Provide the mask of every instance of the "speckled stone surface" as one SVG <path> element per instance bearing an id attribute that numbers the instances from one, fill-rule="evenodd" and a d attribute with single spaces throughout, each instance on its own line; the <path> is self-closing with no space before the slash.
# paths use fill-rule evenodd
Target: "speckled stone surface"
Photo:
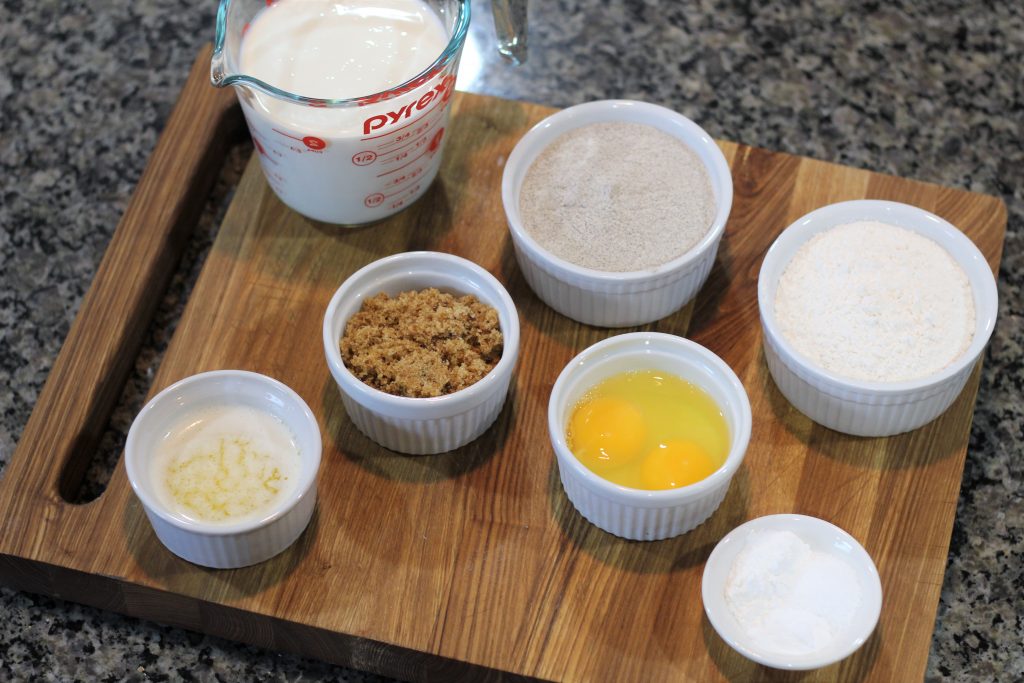
<path id="1" fill-rule="evenodd" d="M 535 1 L 531 9 L 530 60 L 517 70 L 500 63 L 489 49 L 493 34 L 485 6 L 474 3 L 475 20 L 459 83 L 464 89 L 561 106 L 604 97 L 625 97 L 665 104 L 697 120 L 716 137 L 1001 196 L 1010 214 L 999 284 L 1000 318 L 986 360 L 928 669 L 931 680 L 1021 680 L 1024 676 L 1024 410 L 1021 400 L 1024 369 L 1024 6 L 1017 0 L 970 3 L 937 1 L 843 2 L 605 2 Z M 215 4 L 210 0 L 70 2 L 3 0 L 0 17 L 0 387 L 0 467 L 6 465 L 108 241 L 159 135 L 198 47 L 212 38 Z M 0 680 L 382 680 L 373 676 L 0 588 Z M 174 282 L 167 292 L 103 445 L 108 461 L 116 459 L 132 416 L 139 407 L 249 151 L 243 146 L 231 156 Z M 105 477 L 101 466 L 90 474 L 92 496 Z"/>

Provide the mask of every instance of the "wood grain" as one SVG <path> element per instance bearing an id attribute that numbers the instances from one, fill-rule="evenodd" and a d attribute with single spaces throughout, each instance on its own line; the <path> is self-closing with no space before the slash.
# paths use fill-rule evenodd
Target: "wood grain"
<path id="1" fill-rule="evenodd" d="M 756 419 L 748 456 L 720 510 L 695 531 L 675 539 L 651 543 L 627 542 L 599 531 L 576 514 L 561 491 L 545 426 L 549 388 L 565 363 L 586 345 L 620 332 L 581 326 L 551 311 L 531 293 L 515 264 L 499 196 L 503 162 L 522 133 L 551 109 L 460 93 L 454 103 L 451 140 L 440 178 L 418 205 L 370 229 L 346 230 L 308 221 L 287 209 L 273 196 L 252 159 L 154 382 L 153 393 L 187 375 L 218 368 L 242 368 L 270 374 L 293 387 L 313 408 L 325 438 L 318 509 L 308 530 L 291 549 L 262 565 L 233 571 L 205 570 L 174 557 L 157 542 L 119 464 L 105 495 L 85 506 L 68 505 L 61 496 L 106 421 L 159 291 L 187 232 L 181 220 L 197 208 L 229 125 L 238 118 L 229 93 L 208 88 L 202 54 L 99 271 L 0 486 L 0 578 L 12 585 L 200 631 L 409 679 L 708 680 L 788 679 L 737 656 L 717 637 L 703 614 L 699 593 L 702 566 L 714 545 L 728 530 L 757 515 L 790 511 L 815 515 L 840 525 L 861 541 L 879 564 L 885 598 L 879 629 L 862 649 L 840 664 L 798 677 L 802 680 L 918 680 L 923 677 L 955 510 L 977 385 L 977 374 L 948 413 L 919 431 L 885 440 L 848 437 L 814 425 L 781 397 L 764 367 L 756 302 L 756 278 L 763 254 L 778 233 L 801 214 L 826 203 L 860 197 L 902 198 L 938 213 L 966 231 L 997 270 L 1006 220 L 1005 207 L 994 198 L 728 143 L 720 143 L 733 169 L 735 202 L 714 272 L 693 305 L 646 328 L 687 335 L 724 357 L 745 383 Z M 414 248 L 447 251 L 472 259 L 503 280 L 519 309 L 522 325 L 521 359 L 509 401 L 492 430 L 458 452 L 409 458 L 385 451 L 358 433 L 347 418 L 322 356 L 320 330 L 328 299 L 347 276 L 373 259 Z"/>

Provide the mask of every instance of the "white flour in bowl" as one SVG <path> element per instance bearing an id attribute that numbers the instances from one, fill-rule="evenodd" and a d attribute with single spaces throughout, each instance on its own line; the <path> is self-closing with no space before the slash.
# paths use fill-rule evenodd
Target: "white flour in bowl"
<path id="1" fill-rule="evenodd" d="M 699 156 L 682 141 L 650 125 L 620 122 L 585 125 L 559 136 L 531 163 L 520 190 L 520 210 L 524 228 L 544 249 L 575 265 L 601 271 L 618 272 L 649 270 L 675 259 L 694 247 L 709 230 L 716 213 L 716 201 L 708 172 Z"/>
<path id="2" fill-rule="evenodd" d="M 965 272 L 941 245 L 911 230 L 875 221 L 861 221 L 835 227 L 814 236 L 797 251 L 779 279 L 773 310 L 783 336 L 796 350 L 826 370 L 850 379 L 883 382 L 903 381 L 921 378 L 946 368 L 970 346 L 975 328 L 975 313 L 971 287 Z"/>

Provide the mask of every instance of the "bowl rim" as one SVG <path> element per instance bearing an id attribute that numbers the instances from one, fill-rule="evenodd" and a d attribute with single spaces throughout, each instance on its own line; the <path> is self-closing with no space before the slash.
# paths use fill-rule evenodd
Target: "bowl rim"
<path id="1" fill-rule="evenodd" d="M 519 139 L 505 163 L 501 186 L 502 200 L 508 225 L 515 241 L 547 266 L 581 279 L 602 283 L 630 284 L 643 282 L 681 270 L 699 261 L 701 255 L 716 244 L 724 233 L 733 202 L 733 186 L 730 166 L 714 139 L 693 120 L 664 106 L 634 100 L 610 99 L 585 102 L 555 112 L 534 125 Z M 640 123 L 632 115 L 658 116 L 679 131 L 688 131 L 693 139 L 684 139 L 679 135 L 659 127 L 657 129 L 679 140 L 696 152 L 703 148 L 713 160 L 713 168 L 705 164 L 713 189 L 715 173 L 722 178 L 722 198 L 716 197 L 716 212 L 710 227 L 701 239 L 684 253 L 669 261 L 652 268 L 630 271 L 602 271 L 577 265 L 559 257 L 543 247 L 524 228 L 520 217 L 518 188 L 513 188 L 513 178 L 521 167 L 526 171 L 547 144 L 529 157 L 527 149 L 536 139 L 549 134 L 553 136 L 552 141 L 562 134 L 592 123 L 615 122 Z M 595 120 L 588 120 L 592 115 L 599 115 Z"/>
<path id="2" fill-rule="evenodd" d="M 193 374 L 174 382 L 148 401 L 132 422 L 125 444 L 124 457 L 126 471 L 131 487 L 147 511 L 180 530 L 204 536 L 229 536 L 238 535 L 264 528 L 287 515 L 308 495 L 315 494 L 315 485 L 322 457 L 322 436 L 315 415 L 301 396 L 283 382 L 263 374 L 246 370 L 222 369 Z M 302 466 L 294 489 L 286 498 L 274 505 L 270 511 L 261 517 L 232 523 L 212 523 L 186 519 L 173 513 L 141 483 L 141 474 L 138 470 L 136 460 L 144 456 L 140 453 L 141 425 L 145 418 L 176 396 L 180 391 L 193 385 L 223 381 L 238 377 L 245 381 L 264 385 L 281 396 L 295 407 L 301 416 L 301 425 L 286 422 L 287 426 L 297 438 L 301 428 L 309 433 L 316 446 L 313 453 L 302 455 L 303 460 L 309 460 L 309 466 Z M 251 394 L 247 389 L 239 393 Z"/>
<path id="3" fill-rule="evenodd" d="M 748 659 L 770 667 L 788 670 L 809 670 L 824 667 L 846 658 L 866 643 L 877 626 L 884 600 L 884 595 L 876 564 L 870 554 L 851 534 L 834 524 L 814 516 L 794 513 L 779 513 L 753 518 L 734 528 L 717 543 L 705 563 L 701 579 L 701 597 L 705 614 L 717 634 L 732 648 Z M 827 648 L 803 655 L 778 654 L 758 648 L 742 637 L 733 637 L 723 622 L 722 610 L 728 610 L 723 596 L 710 596 L 714 586 L 726 581 L 734 560 L 743 547 L 743 542 L 753 532 L 767 529 L 792 531 L 804 541 L 812 545 L 799 529 L 817 528 L 817 533 L 830 535 L 849 547 L 851 556 L 856 556 L 855 563 L 849 563 L 861 579 L 864 591 L 860 611 L 867 615 L 869 626 L 866 631 L 851 638 L 845 647 Z M 842 556 L 836 552 L 831 552 L 836 557 Z"/>
<path id="4" fill-rule="evenodd" d="M 998 296 L 996 282 L 985 258 L 973 241 L 948 221 L 920 207 L 888 200 L 860 199 L 832 203 L 809 212 L 786 227 L 774 240 L 765 255 L 759 270 L 757 287 L 758 305 L 763 330 L 771 339 L 788 365 L 795 364 L 800 372 L 807 374 L 834 388 L 858 391 L 870 395 L 893 396 L 934 388 L 950 380 L 978 360 L 993 333 L 998 312 Z M 848 378 L 825 369 L 795 349 L 780 331 L 768 293 L 768 272 L 778 264 L 780 277 L 788 262 L 782 264 L 782 252 L 792 244 L 800 246 L 813 236 L 829 229 L 861 220 L 872 220 L 911 230 L 939 244 L 964 272 L 976 298 L 991 303 L 987 310 L 975 310 L 976 326 L 970 345 L 952 362 L 938 371 L 916 379 L 887 382 Z M 973 269 L 965 267 L 961 259 L 941 242 L 935 235 L 954 242 L 961 249 L 966 260 L 983 264 L 988 277 L 973 277 Z M 897 222 L 891 219 L 896 212 L 913 218 L 913 229 L 907 221 Z"/>
<path id="5" fill-rule="evenodd" d="M 686 338 L 659 332 L 633 332 L 611 336 L 588 347 L 575 356 L 562 370 L 551 390 L 548 407 L 548 426 L 550 439 L 560 467 L 564 465 L 570 467 L 574 477 L 583 481 L 588 488 L 604 496 L 635 505 L 652 508 L 676 506 L 712 494 L 728 484 L 744 460 L 752 429 L 752 414 L 747 394 L 740 380 L 725 361 L 708 349 Z M 564 427 L 558 420 L 559 407 L 568 384 L 584 365 L 606 362 L 612 356 L 604 352 L 617 345 L 629 347 L 614 356 L 650 354 L 644 347 L 656 343 L 670 346 L 682 354 L 709 364 L 715 373 L 719 374 L 736 404 L 738 418 L 725 462 L 708 477 L 689 485 L 671 489 L 653 490 L 638 489 L 614 483 L 593 472 L 579 461 L 571 451 L 565 440 Z"/>
<path id="6" fill-rule="evenodd" d="M 457 406 L 470 405 L 481 401 L 497 388 L 504 374 L 511 373 L 517 359 L 520 333 L 518 312 L 510 295 L 500 281 L 486 270 L 471 260 L 445 252 L 427 251 L 412 251 L 398 253 L 375 260 L 359 269 L 346 278 L 334 293 L 326 309 L 323 325 L 323 342 L 327 363 L 333 377 L 339 385 L 344 384 L 346 391 L 362 405 L 371 404 L 376 410 L 400 413 L 418 412 L 425 419 L 442 416 Z M 396 271 L 384 279 L 389 279 L 412 274 L 429 262 L 447 267 L 449 274 L 458 277 L 458 269 L 494 289 L 497 301 L 482 301 L 497 310 L 503 338 L 503 351 L 498 363 L 483 377 L 472 385 L 451 393 L 436 397 L 413 397 L 397 396 L 372 387 L 359 379 L 344 365 L 339 348 L 340 337 L 335 338 L 333 327 L 339 311 L 356 288 L 378 271 L 384 271 L 397 266 L 406 266 L 402 272 Z M 347 321 L 342 322 L 342 335 Z"/>

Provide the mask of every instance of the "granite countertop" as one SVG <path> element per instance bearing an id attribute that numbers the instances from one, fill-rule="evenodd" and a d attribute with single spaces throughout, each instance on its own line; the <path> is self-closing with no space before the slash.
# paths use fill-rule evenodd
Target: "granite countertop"
<path id="1" fill-rule="evenodd" d="M 1024 366 L 1024 5 L 1017 0 L 976 3 L 921 1 L 859 2 L 617 2 L 533 2 L 528 64 L 514 69 L 504 64 L 491 52 L 492 29 L 486 7 L 474 2 L 475 20 L 460 79 L 462 89 L 561 106 L 609 96 L 639 99 L 669 106 L 700 122 L 715 137 L 1000 196 L 1009 208 L 1009 222 L 999 280 L 1000 318 L 986 358 L 928 668 L 930 680 L 1019 680 L 1024 678 L 1024 408 L 1020 399 Z M 215 4 L 212 0 L 163 3 L 111 0 L 101 3 L 6 0 L 0 8 L 0 381 L 0 468 L 6 465 L 114 229 L 173 105 L 196 52 L 213 34 Z M 382 680 L 377 677 L 4 588 L 0 590 L 0 679 L 91 680 Z M 232 154 L 155 321 L 103 445 L 108 462 L 117 458 L 127 425 L 138 408 L 249 151 L 244 145 Z M 102 486 L 102 467 L 89 480 Z"/>

